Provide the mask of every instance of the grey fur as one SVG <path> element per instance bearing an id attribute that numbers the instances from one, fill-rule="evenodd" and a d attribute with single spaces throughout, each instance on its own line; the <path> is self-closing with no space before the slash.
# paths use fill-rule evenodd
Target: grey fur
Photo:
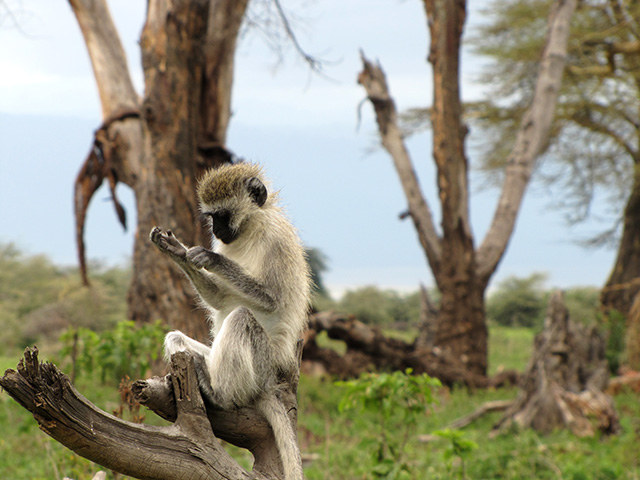
<path id="1" fill-rule="evenodd" d="M 183 270 L 198 293 L 211 318 L 213 343 L 210 347 L 196 341 L 177 331 L 167 333 L 164 346 L 167 357 L 179 350 L 188 350 L 204 356 L 205 371 L 198 372 L 203 395 L 222 408 L 253 405 L 261 411 L 272 426 L 287 480 L 304 478 L 296 438 L 283 406 L 275 397 L 279 374 L 297 368 L 296 344 L 306 325 L 306 317 L 309 301 L 310 277 L 302 246 L 294 228 L 276 204 L 276 195 L 270 192 L 256 201 L 256 191 L 266 189 L 260 168 L 253 165 L 240 164 L 222 167 L 206 174 L 198 189 L 203 214 L 212 218 L 217 211 L 230 212 L 229 222 L 222 227 L 228 242 L 216 242 L 213 251 L 200 246 L 188 248 L 170 232 L 154 227 L 150 234 L 151 241 Z"/>

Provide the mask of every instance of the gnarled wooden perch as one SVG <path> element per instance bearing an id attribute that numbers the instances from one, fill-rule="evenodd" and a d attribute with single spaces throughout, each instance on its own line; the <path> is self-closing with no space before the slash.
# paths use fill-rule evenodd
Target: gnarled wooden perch
<path id="1" fill-rule="evenodd" d="M 172 356 L 169 376 L 136 382 L 134 389 L 141 402 L 165 418 L 175 422 L 172 426 L 160 427 L 136 424 L 119 419 L 99 409 L 75 390 L 68 377 L 52 364 L 38 362 L 38 349 L 27 348 L 17 370 L 7 370 L 0 380 L 0 386 L 21 405 L 31 412 L 43 431 L 81 456 L 112 470 L 141 479 L 267 479 L 282 478 L 282 467 L 270 427 L 261 415 L 251 408 L 226 411 L 204 403 L 200 394 L 196 373 L 196 364 L 200 359 L 182 351 Z M 248 472 L 238 465 L 222 447 L 217 438 L 250 450 L 255 458 L 253 472 Z M 297 412 L 296 393 L 298 376 L 290 380 L 279 394 L 295 426 Z"/>

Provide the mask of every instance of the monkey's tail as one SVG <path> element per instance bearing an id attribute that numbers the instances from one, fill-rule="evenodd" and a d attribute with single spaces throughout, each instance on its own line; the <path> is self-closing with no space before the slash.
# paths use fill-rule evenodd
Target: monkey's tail
<path id="1" fill-rule="evenodd" d="M 258 400 L 257 407 L 264 415 L 271 426 L 273 431 L 276 443 L 283 465 L 285 480 L 303 480 L 304 476 L 302 466 L 301 458 L 296 436 L 286 411 L 282 403 L 278 400 L 274 394 L 267 394 Z"/>

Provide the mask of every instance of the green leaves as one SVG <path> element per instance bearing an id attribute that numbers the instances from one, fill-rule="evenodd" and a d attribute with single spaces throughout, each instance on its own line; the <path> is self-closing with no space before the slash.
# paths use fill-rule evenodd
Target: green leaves
<path id="1" fill-rule="evenodd" d="M 444 452 L 445 459 L 450 459 L 453 457 L 458 457 L 463 458 L 467 457 L 469 453 L 478 448 L 478 444 L 471 440 L 465 438 L 464 433 L 458 430 L 454 430 L 447 428 L 448 429 L 438 430 L 433 432 L 434 434 L 450 441 L 449 447 Z"/>
<path id="2" fill-rule="evenodd" d="M 160 354 L 166 329 L 160 321 L 137 327 L 133 321 L 121 321 L 112 329 L 100 333 L 84 328 L 70 328 L 61 337 L 64 346 L 61 352 L 62 357 L 70 357 L 74 367 L 74 371 L 80 374 L 91 375 L 98 372 L 102 381 L 113 380 L 118 381 L 126 376 L 133 378 L 142 378 Z"/>
<path id="3" fill-rule="evenodd" d="M 415 420 L 415 416 L 423 414 L 428 406 L 434 403 L 433 389 L 441 386 L 440 381 L 425 374 L 412 376 L 412 369 L 408 369 L 404 372 L 382 373 L 371 373 L 362 375 L 359 379 L 341 382 L 337 382 L 336 385 L 345 389 L 345 394 L 339 405 L 340 412 L 352 409 L 360 409 L 379 413 L 386 419 L 392 419 L 395 415 L 400 414 L 404 420 Z"/>
<path id="4" fill-rule="evenodd" d="M 441 386 L 440 380 L 425 375 L 411 375 L 412 370 L 408 369 L 404 372 L 363 374 L 359 379 L 335 383 L 346 391 L 338 406 L 340 412 L 351 411 L 372 413 L 378 417 L 378 430 L 372 429 L 361 442 L 361 447 L 371 449 L 375 461 L 372 473 L 381 478 L 413 478 L 411 469 L 404 459 L 404 450 L 409 439 L 414 434 L 418 420 L 427 413 L 428 408 L 435 403 L 434 390 Z"/>
<path id="5" fill-rule="evenodd" d="M 459 478 L 467 478 L 465 465 L 465 461 L 469 458 L 471 452 L 478 448 L 478 444 L 475 442 L 466 438 L 463 432 L 448 428 L 443 430 L 433 431 L 434 434 L 450 441 L 450 443 L 443 453 L 443 457 L 448 463 L 448 467 L 451 474 L 454 464 L 454 460 L 459 459 Z"/>

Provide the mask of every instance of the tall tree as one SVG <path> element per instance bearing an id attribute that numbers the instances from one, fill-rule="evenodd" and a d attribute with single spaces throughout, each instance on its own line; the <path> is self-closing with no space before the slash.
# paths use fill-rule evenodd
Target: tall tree
<path id="1" fill-rule="evenodd" d="M 116 197 L 116 187 L 121 181 L 135 191 L 138 224 L 135 239 L 132 283 L 129 292 L 129 317 L 137 321 L 144 322 L 161 318 L 192 336 L 206 339 L 207 326 L 195 309 L 194 295 L 181 275 L 156 253 L 146 235 L 155 224 L 178 231 L 188 244 L 207 244 L 206 234 L 200 226 L 195 193 L 196 180 L 204 170 L 230 160 L 230 154 L 225 148 L 227 126 L 230 118 L 230 103 L 236 41 L 249 0 L 180 0 L 172 2 L 149 0 L 146 19 L 140 41 L 145 82 L 143 98 L 135 92 L 122 45 L 105 0 L 69 0 L 89 52 L 100 96 L 103 122 L 95 134 L 93 144 L 76 180 L 75 199 L 77 240 L 81 264 L 86 279 L 83 232 L 89 201 L 104 180 L 108 180 L 120 222 L 125 223 L 124 210 Z"/>
<path id="2" fill-rule="evenodd" d="M 432 343 L 461 359 L 473 373 L 485 374 L 487 367 L 487 334 L 484 303 L 484 292 L 504 253 L 514 228 L 518 211 L 536 159 L 546 143 L 564 68 L 569 23 L 576 4 L 576 0 L 559 0 L 553 4 L 549 17 L 545 47 L 540 60 L 534 96 L 520 123 L 515 143 L 506 160 L 505 176 L 501 194 L 490 228 L 480 246 L 476 248 L 469 220 L 469 166 L 464 145 L 467 129 L 463 122 L 460 95 L 460 52 L 463 29 L 466 18 L 466 2 L 462 0 L 423 0 L 431 41 L 428 59 L 432 66 L 434 90 L 430 118 L 433 131 L 433 148 L 442 218 L 440 232 L 435 226 L 430 208 L 422 193 L 398 123 L 396 110 L 381 67 L 374 65 L 363 56 L 364 69 L 358 76 L 375 110 L 382 144 L 392 158 L 409 204 L 409 212 L 441 294 L 440 310 L 434 321 Z"/>
<path id="3" fill-rule="evenodd" d="M 570 35 L 567 74 L 562 86 L 558 111 L 553 125 L 541 178 L 561 187 L 564 196 L 560 205 L 566 208 L 569 220 L 573 223 L 592 217 L 594 198 L 609 200 L 608 226 L 587 243 L 594 245 L 618 244 L 618 251 L 614 266 L 602 294 L 602 304 L 628 315 L 634 298 L 640 290 L 640 93 L 640 8 L 638 2 L 614 0 L 588 0 L 580 3 Z M 478 33 L 475 43 L 477 52 L 489 56 L 493 61 L 491 72 L 484 80 L 501 97 L 507 96 L 516 100 L 508 104 L 485 102 L 470 106 L 470 111 L 482 127 L 495 133 L 488 144 L 484 163 L 487 170 L 501 167 L 500 152 L 512 143 L 509 136 L 513 129 L 514 120 L 531 96 L 531 74 L 537 52 L 544 41 L 538 29 L 542 19 L 539 11 L 548 4 L 548 0 L 516 0 L 507 2 L 494 2 L 488 10 L 489 21 Z"/>

